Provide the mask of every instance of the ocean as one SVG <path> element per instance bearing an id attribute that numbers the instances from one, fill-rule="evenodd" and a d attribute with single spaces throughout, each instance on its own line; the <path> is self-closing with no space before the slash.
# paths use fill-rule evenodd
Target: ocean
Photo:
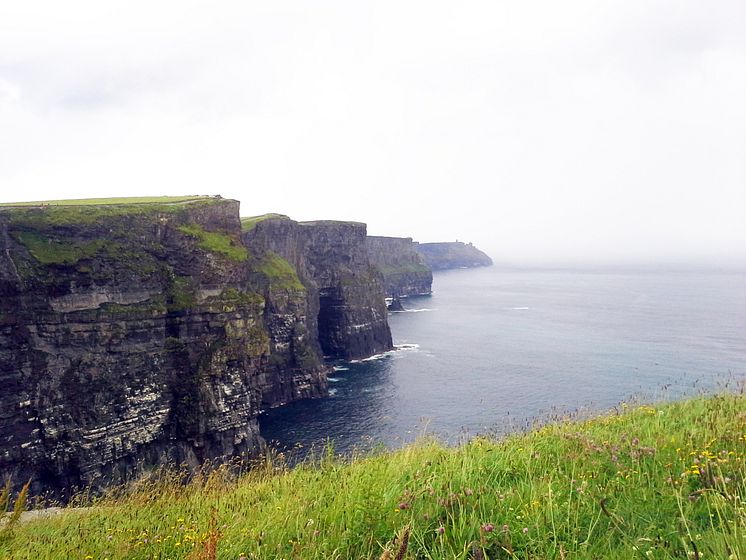
<path id="1" fill-rule="evenodd" d="M 396 448 L 426 433 L 452 444 L 477 435 L 499 435 L 525 428 L 540 421 L 576 412 L 595 413 L 631 400 L 657 401 L 677 398 L 742 382 L 746 376 L 746 273 L 706 272 L 525 270 L 491 267 L 435 273 L 432 295 L 404 299 L 405 312 L 390 313 L 389 320 L 397 350 L 365 361 L 335 364 L 328 398 L 302 401 L 268 411 L 260 416 L 261 432 L 272 446 L 303 456 L 309 449 L 321 450 L 330 442 L 337 453 L 381 447 Z"/>

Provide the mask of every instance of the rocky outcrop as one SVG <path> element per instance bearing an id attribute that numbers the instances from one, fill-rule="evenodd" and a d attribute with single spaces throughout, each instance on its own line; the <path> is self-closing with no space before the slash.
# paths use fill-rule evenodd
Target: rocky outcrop
<path id="1" fill-rule="evenodd" d="M 383 280 L 379 271 L 371 265 L 366 244 L 366 225 L 361 223 L 332 221 L 296 222 L 284 216 L 271 215 L 261 219 L 245 219 L 244 244 L 255 254 L 270 261 L 279 257 L 290 264 L 297 277 L 291 281 L 299 281 L 308 292 L 309 312 L 307 316 L 307 331 L 319 333 L 318 344 L 322 353 L 329 358 L 358 359 L 393 348 L 383 293 Z M 277 272 L 277 282 L 288 282 L 288 273 Z"/>
<path id="2" fill-rule="evenodd" d="M 417 244 L 410 238 L 405 238 L 371 236 L 367 238 L 368 253 L 372 264 L 382 272 L 386 295 L 393 298 L 405 296 L 430 294 L 432 289 L 432 271 L 425 263 L 423 258 L 416 250 Z"/>
<path id="3" fill-rule="evenodd" d="M 422 243 L 416 244 L 416 249 L 423 258 L 426 264 L 433 270 L 441 270 L 459 268 L 469 268 L 485 266 L 490 266 L 493 264 L 491 258 L 470 243 L 466 244 L 461 242 Z"/>
<path id="4" fill-rule="evenodd" d="M 102 485 L 136 475 L 153 464 L 168 462 L 196 466 L 208 459 L 218 460 L 259 453 L 263 446 L 256 419 L 263 408 L 328 392 L 322 353 L 339 358 L 361 358 L 391 348 L 380 274 L 368 263 L 364 225 L 338 222 L 299 223 L 280 217 L 254 224 L 252 231 L 242 231 L 237 201 L 202 196 L 178 201 L 10 208 L 0 207 L 0 433 L 0 478 L 21 482 L 31 478 L 36 491 Z"/>

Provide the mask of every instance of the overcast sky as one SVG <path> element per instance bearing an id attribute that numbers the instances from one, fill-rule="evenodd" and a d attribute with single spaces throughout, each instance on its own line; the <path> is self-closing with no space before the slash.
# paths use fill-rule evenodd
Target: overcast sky
<path id="1" fill-rule="evenodd" d="M 727 260 L 746 263 L 746 3 L 742 0 L 506 1 L 280 1 L 0 1 L 0 201 L 144 195 L 217 194 L 241 200 L 243 216 L 279 211 L 296 219 L 347 219 L 367 222 L 371 234 L 410 236 L 420 241 L 471 240 L 499 262 Z"/>

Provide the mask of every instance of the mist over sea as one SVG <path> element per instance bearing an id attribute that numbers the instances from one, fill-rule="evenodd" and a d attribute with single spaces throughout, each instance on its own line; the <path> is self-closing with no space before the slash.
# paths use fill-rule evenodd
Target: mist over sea
<path id="1" fill-rule="evenodd" d="M 534 419 L 577 410 L 605 410 L 637 395 L 646 400 L 673 399 L 716 387 L 726 381 L 746 377 L 746 272 L 578 271 L 512 270 L 495 267 L 435 273 L 432 296 L 404 299 L 408 312 L 391 313 L 389 319 L 395 343 L 402 349 L 367 361 L 339 364 L 330 379 L 330 397 L 296 403 L 266 412 L 260 418 L 262 433 L 269 442 L 282 448 L 322 446 L 328 437 L 339 452 L 381 445 L 395 448 L 425 432 L 453 442 L 479 434 L 500 434 L 523 428 Z"/>

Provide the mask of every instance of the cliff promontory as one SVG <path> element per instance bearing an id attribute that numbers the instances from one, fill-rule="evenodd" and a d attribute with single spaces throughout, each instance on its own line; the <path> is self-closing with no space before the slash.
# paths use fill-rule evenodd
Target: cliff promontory
<path id="1" fill-rule="evenodd" d="M 243 240 L 249 250 L 265 259 L 281 258 L 290 264 L 309 293 L 308 299 L 314 309 L 308 315 L 308 330 L 319 332 L 319 346 L 324 355 L 333 358 L 354 359 L 389 350 L 393 348 L 383 293 L 383 280 L 381 274 L 370 262 L 366 244 L 366 227 L 363 223 L 332 221 L 298 222 L 276 214 L 243 220 L 244 231 Z"/>
<path id="2" fill-rule="evenodd" d="M 455 242 L 421 243 L 416 245 L 416 249 L 422 256 L 426 264 L 433 270 L 441 270 L 459 268 L 469 268 L 485 266 L 490 266 L 493 264 L 491 258 L 470 243 L 466 244 L 462 242 L 457 241 Z"/>
<path id="3" fill-rule="evenodd" d="M 368 263 L 364 225 L 335 222 L 299 224 L 282 218 L 242 229 L 238 202 L 217 197 L 186 197 L 182 198 L 99 200 L 0 207 L 0 444 L 0 479 L 33 480 L 34 488 L 55 490 L 83 485 L 99 486 L 138 474 L 150 465 L 166 462 L 196 466 L 206 460 L 255 455 L 263 448 L 256 417 L 263 408 L 327 393 L 326 371 L 321 352 L 336 357 L 364 357 L 391 347 L 380 276 Z"/>
<path id="4" fill-rule="evenodd" d="M 373 236 L 368 236 L 367 241 L 368 251 L 371 263 L 379 269 L 383 276 L 385 292 L 388 297 L 395 298 L 405 296 L 430 294 L 432 289 L 432 271 L 425 263 L 424 259 L 416 250 L 417 244 L 410 238 L 404 238 Z"/>

